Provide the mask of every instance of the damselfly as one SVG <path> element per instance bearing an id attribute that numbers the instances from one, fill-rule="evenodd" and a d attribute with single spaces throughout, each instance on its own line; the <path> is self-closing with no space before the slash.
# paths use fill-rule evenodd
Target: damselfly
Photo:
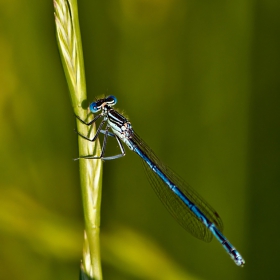
<path id="1" fill-rule="evenodd" d="M 88 141 L 95 141 L 100 133 L 104 134 L 104 140 L 102 145 L 101 154 L 97 156 L 90 155 L 82 156 L 79 158 L 110 160 L 125 156 L 125 151 L 122 142 L 126 144 L 128 148 L 140 156 L 144 162 L 147 169 L 150 170 L 150 182 L 158 196 L 169 211 L 182 227 L 196 237 L 207 242 L 211 242 L 213 234 L 238 266 L 243 266 L 245 261 L 239 253 L 225 237 L 222 233 L 223 227 L 222 221 L 217 212 L 199 195 L 195 191 L 170 169 L 164 165 L 147 145 L 134 131 L 130 122 L 121 114 L 112 108 L 117 102 L 116 96 L 109 96 L 90 104 L 89 109 L 94 114 L 100 111 L 100 114 L 96 115 L 90 122 L 86 122 L 78 117 L 79 120 L 86 125 L 91 125 L 101 118 L 102 120 L 93 139 L 80 134 L 79 135 Z M 106 157 L 105 152 L 108 136 L 116 139 L 121 151 L 120 154 Z"/>

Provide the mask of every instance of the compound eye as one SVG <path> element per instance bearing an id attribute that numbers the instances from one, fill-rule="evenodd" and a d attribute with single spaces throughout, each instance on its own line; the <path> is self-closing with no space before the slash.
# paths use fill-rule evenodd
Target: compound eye
<path id="1" fill-rule="evenodd" d="M 112 96 L 108 96 L 106 99 L 106 103 L 111 106 L 114 106 L 117 102 L 117 98 L 115 96 L 111 95 Z"/>
<path id="2" fill-rule="evenodd" d="M 98 107 L 98 104 L 95 102 L 94 102 L 90 104 L 89 108 L 92 113 L 97 113 L 101 108 L 100 104 Z"/>

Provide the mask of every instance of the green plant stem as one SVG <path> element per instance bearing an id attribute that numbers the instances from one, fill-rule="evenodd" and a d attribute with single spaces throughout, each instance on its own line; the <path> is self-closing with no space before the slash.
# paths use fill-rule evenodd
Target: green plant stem
<path id="1" fill-rule="evenodd" d="M 68 85 L 74 113 L 84 120 L 87 118 L 88 111 L 82 108 L 82 104 L 87 100 L 86 91 L 86 86 L 81 38 L 79 26 L 77 0 L 54 0 L 55 18 L 57 34 L 57 39 L 64 71 Z M 82 269 L 85 274 L 93 279 L 102 280 L 100 253 L 100 242 L 99 238 L 100 226 L 100 217 L 102 174 L 102 164 L 101 160 L 80 159 L 79 161 L 80 165 L 80 178 L 84 211 L 85 226 L 84 250 L 83 254 Z M 100 145 L 98 141 L 92 143 L 78 136 L 79 155 L 93 155 L 100 152 Z M 95 127 L 89 128 L 77 120 L 77 128 L 80 133 L 84 135 L 94 135 L 95 131 Z"/>

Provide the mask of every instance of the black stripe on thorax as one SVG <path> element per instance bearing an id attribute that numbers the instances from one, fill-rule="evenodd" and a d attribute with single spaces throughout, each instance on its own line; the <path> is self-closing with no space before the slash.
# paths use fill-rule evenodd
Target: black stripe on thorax
<path id="1" fill-rule="evenodd" d="M 113 109 L 111 107 L 108 111 L 108 117 L 109 121 L 115 124 L 116 125 L 121 126 L 128 122 L 128 120 L 119 113 Z"/>

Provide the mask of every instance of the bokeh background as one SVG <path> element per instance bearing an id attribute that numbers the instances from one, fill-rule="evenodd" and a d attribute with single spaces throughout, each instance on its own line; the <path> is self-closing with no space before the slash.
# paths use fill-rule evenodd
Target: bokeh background
<path id="1" fill-rule="evenodd" d="M 251 1 L 121 0 L 95 1 L 78 1 L 89 101 L 100 95 L 113 94 L 119 99 L 118 106 L 130 119 L 136 131 L 153 149 L 159 157 L 194 187 L 220 213 L 225 225 L 224 233 L 246 259 L 245 268 L 238 268 L 215 240 L 208 244 L 194 238 L 181 228 L 165 210 L 149 185 L 139 159 L 129 151 L 124 158 L 104 164 L 101 236 L 101 250 L 104 279 L 216 279 L 279 279 L 280 244 L 279 239 L 280 187 L 279 165 L 280 81 L 280 1 Z M 83 230 L 83 216 L 79 182 L 78 163 L 71 160 L 77 156 L 77 135 L 73 132 L 75 121 L 56 42 L 52 1 L 8 1 L 0 0 L 0 124 L 1 128 L 0 147 L 0 279 L 77 279 L 82 252 Z"/>

